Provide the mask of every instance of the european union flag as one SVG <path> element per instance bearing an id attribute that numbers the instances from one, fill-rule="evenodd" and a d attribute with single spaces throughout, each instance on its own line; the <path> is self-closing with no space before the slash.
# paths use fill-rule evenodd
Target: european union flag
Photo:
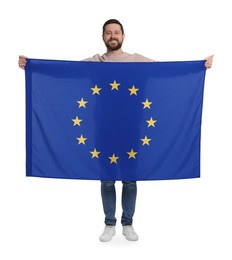
<path id="1" fill-rule="evenodd" d="M 123 63 L 86 62 L 50 60 L 28 59 L 26 69 L 26 128 L 27 132 L 26 157 L 26 176 L 59 178 L 101 180 L 156 180 L 190 178 L 200 177 L 200 136 L 205 72 L 204 61 L 170 62 L 149 62 Z"/>

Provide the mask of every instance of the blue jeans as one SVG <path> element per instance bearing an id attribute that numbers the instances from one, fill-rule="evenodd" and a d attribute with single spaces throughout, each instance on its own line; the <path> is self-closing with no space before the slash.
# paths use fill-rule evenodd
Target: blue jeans
<path id="1" fill-rule="evenodd" d="M 122 212 L 121 223 L 123 226 L 128 225 L 132 225 L 134 212 L 135 212 L 135 208 L 137 192 L 137 186 L 136 182 L 124 181 L 122 183 L 123 187 L 122 188 Z M 116 198 L 115 181 L 101 181 L 101 193 L 103 206 L 105 217 L 105 224 L 108 225 L 116 225 L 116 220 L 115 216 L 116 208 Z"/>

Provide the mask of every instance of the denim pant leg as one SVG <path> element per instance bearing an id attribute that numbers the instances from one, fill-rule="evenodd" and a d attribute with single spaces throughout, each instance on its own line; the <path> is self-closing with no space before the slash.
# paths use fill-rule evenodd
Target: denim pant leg
<path id="1" fill-rule="evenodd" d="M 115 216 L 116 208 L 116 197 L 115 182 L 113 181 L 101 181 L 101 192 L 103 207 L 104 212 L 105 216 L 105 224 L 108 225 L 116 225 L 116 220 Z"/>
<path id="2" fill-rule="evenodd" d="M 126 181 L 124 183 L 123 181 L 122 198 L 122 208 L 123 210 L 122 215 L 121 222 L 123 226 L 128 225 L 132 225 L 134 212 L 135 212 L 136 199 L 137 195 L 137 186 L 136 182 L 132 182 Z"/>

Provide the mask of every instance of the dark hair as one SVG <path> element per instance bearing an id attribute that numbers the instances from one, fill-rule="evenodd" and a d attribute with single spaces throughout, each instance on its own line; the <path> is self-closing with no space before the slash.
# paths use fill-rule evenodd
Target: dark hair
<path id="1" fill-rule="evenodd" d="M 104 23 L 103 28 L 103 35 L 105 30 L 106 25 L 111 24 L 116 24 L 120 25 L 120 27 L 123 35 L 124 33 L 124 29 L 122 25 L 118 20 L 114 19 L 109 19 L 111 20 L 108 20 Z"/>

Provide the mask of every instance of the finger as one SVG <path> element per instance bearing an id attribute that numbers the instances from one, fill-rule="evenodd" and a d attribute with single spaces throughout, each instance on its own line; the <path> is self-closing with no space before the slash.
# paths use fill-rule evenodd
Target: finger
<path id="1" fill-rule="evenodd" d="M 208 56 L 204 59 L 206 60 L 213 59 L 214 55 L 209 55 L 211 56 Z"/>
<path id="2" fill-rule="evenodd" d="M 26 61 L 27 57 L 23 55 L 19 55 L 19 62 L 23 62 L 26 63 Z"/>
<path id="3" fill-rule="evenodd" d="M 27 57 L 28 56 L 20 55 L 19 54 L 19 58 L 23 58 L 26 59 Z"/>
<path id="4" fill-rule="evenodd" d="M 205 66 L 207 70 L 208 69 L 212 67 L 212 64 L 207 62 L 205 62 Z"/>
<path id="5" fill-rule="evenodd" d="M 23 62 L 19 61 L 18 64 L 20 68 L 24 69 L 26 64 L 27 63 Z"/>

